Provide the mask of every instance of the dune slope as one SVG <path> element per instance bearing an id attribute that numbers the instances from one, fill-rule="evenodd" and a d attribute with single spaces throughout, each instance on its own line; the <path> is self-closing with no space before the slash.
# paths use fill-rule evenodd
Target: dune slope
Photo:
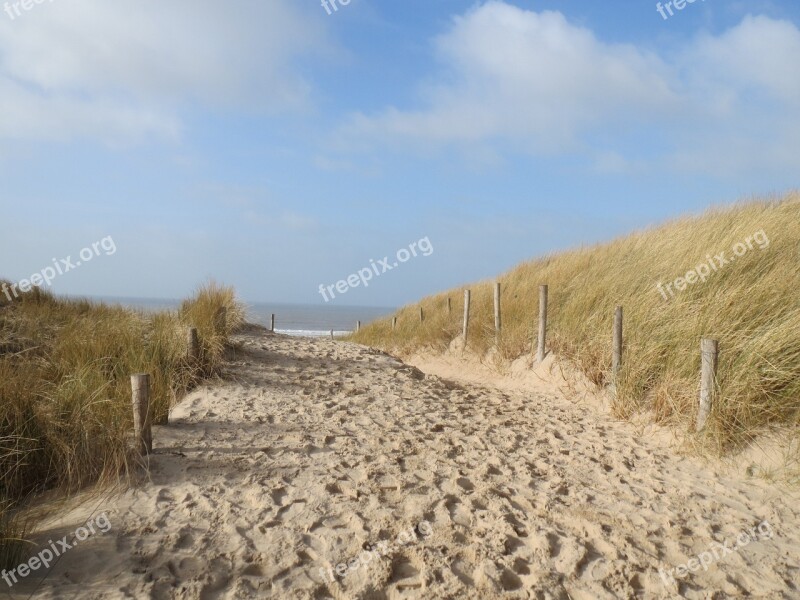
<path id="1" fill-rule="evenodd" d="M 603 387 L 610 382 L 612 325 L 616 305 L 624 308 L 624 354 L 613 406 L 616 416 L 629 417 L 646 411 L 656 422 L 672 424 L 676 429 L 690 434 L 696 421 L 701 337 L 720 340 L 717 400 L 700 442 L 707 453 L 719 454 L 745 446 L 773 426 L 800 425 L 800 336 L 800 194 L 792 193 L 779 200 L 749 202 L 713 210 L 698 216 L 686 217 L 600 245 L 573 250 L 527 262 L 496 278 L 502 285 L 502 334 L 496 356 L 509 361 L 535 352 L 540 284 L 549 285 L 548 348 L 577 364 L 591 381 Z M 463 288 L 446 291 L 399 310 L 396 330 L 392 330 L 391 317 L 366 326 L 352 339 L 403 357 L 423 350 L 445 352 L 462 331 Z M 495 349 L 492 280 L 466 286 L 472 292 L 469 349 L 480 357 Z M 419 308 L 423 309 L 424 321 L 420 323 Z M 446 310 L 449 297 L 453 312 Z"/>

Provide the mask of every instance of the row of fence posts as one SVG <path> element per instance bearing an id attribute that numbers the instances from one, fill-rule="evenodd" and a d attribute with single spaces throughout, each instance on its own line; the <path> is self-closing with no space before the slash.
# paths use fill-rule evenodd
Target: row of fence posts
<path id="1" fill-rule="evenodd" d="M 150 374 L 134 374 L 131 378 L 135 444 L 142 456 L 152 453 L 152 436 L 150 407 Z M 701 371 L 699 404 L 695 429 L 700 432 L 704 427 L 712 408 L 715 389 L 719 355 L 719 340 L 704 338 L 701 341 Z M 615 384 L 623 363 L 623 306 L 617 306 L 614 313 L 612 339 L 612 377 Z M 539 313 L 536 351 L 538 363 L 543 362 L 546 356 L 546 343 L 548 312 L 548 285 L 539 285 Z M 197 364 L 201 357 L 201 348 L 197 328 L 189 328 L 187 334 L 187 355 L 192 364 Z M 501 285 L 498 281 L 494 287 L 494 316 L 496 343 L 499 343 L 502 329 L 501 310 Z M 471 290 L 467 289 L 464 293 L 464 304 L 462 336 L 464 350 L 467 346 L 471 299 Z M 216 314 L 217 324 L 224 332 L 226 325 L 227 311 L 224 307 Z M 448 296 L 447 301 L 448 316 L 452 314 L 452 303 Z M 275 314 L 271 314 L 271 331 L 275 332 Z M 391 322 L 393 332 L 397 326 L 397 317 L 393 317 Z M 421 306 L 419 312 L 420 322 L 424 322 L 424 312 Z M 356 322 L 356 332 L 361 330 L 361 321 Z M 332 340 L 334 336 L 332 329 L 330 333 Z"/>
<path id="2" fill-rule="evenodd" d="M 150 374 L 133 374 L 131 379 L 135 445 L 140 454 L 145 455 L 152 453 L 152 417 L 150 413 L 150 386 L 151 378 Z M 201 347 L 197 328 L 189 328 L 187 332 L 187 356 L 192 364 L 197 364 L 201 357 Z M 221 307 L 215 316 L 216 326 L 224 331 L 227 324 L 227 311 L 226 307 Z M 270 331 L 275 333 L 276 315 L 272 312 L 270 320 Z M 357 330 L 360 330 L 361 323 L 360 320 L 357 324 Z M 330 333 L 333 340 L 334 334 L 332 329 Z"/>
<path id="3" fill-rule="evenodd" d="M 712 408 L 716 384 L 719 354 L 719 340 L 704 338 L 701 341 L 701 370 L 699 404 L 695 429 L 700 432 L 704 427 Z M 612 380 L 615 385 L 623 363 L 623 306 L 616 306 L 614 312 L 612 338 Z M 538 332 L 536 348 L 536 356 L 539 363 L 543 362 L 547 354 L 546 348 L 548 313 L 548 285 L 539 285 L 539 305 Z M 501 284 L 497 281 L 494 285 L 494 307 L 495 341 L 499 344 L 502 330 L 501 309 Z M 466 349 L 468 340 L 471 302 L 471 290 L 464 290 L 464 303 L 462 332 L 463 348 Z M 451 298 L 447 297 L 447 310 L 448 316 L 452 314 Z M 393 317 L 391 322 L 392 332 L 397 328 L 397 317 Z M 419 312 L 420 322 L 424 322 L 424 313 L 421 306 Z M 360 320 L 357 325 L 357 331 L 360 331 Z"/>
<path id="4" fill-rule="evenodd" d="M 145 373 L 131 375 L 134 434 L 134 443 L 137 450 L 142 456 L 150 455 L 153 449 L 152 440 L 152 416 L 150 408 L 151 375 Z M 201 357 L 201 348 L 197 328 L 189 328 L 187 332 L 187 356 L 191 364 L 196 365 Z M 217 317 L 220 321 L 227 317 L 221 312 Z"/>
<path id="5" fill-rule="evenodd" d="M 146 373 L 131 374 L 132 401 L 134 432 L 134 444 L 137 451 L 143 456 L 151 454 L 153 449 L 152 432 L 152 414 L 150 409 L 151 389 L 151 375 Z M 187 329 L 187 357 L 191 365 L 197 365 L 201 359 L 201 346 L 197 328 L 191 327 Z M 221 331 L 225 331 L 227 326 L 227 311 L 226 307 L 221 307 L 215 316 L 215 324 Z M 272 318 L 274 331 L 274 314 Z"/>

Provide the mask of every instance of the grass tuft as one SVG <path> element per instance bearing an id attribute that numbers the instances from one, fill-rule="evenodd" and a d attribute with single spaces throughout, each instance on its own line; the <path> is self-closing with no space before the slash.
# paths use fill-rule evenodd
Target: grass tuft
<path id="1" fill-rule="evenodd" d="M 243 323 L 244 313 L 232 289 L 211 283 L 201 287 L 193 298 L 182 303 L 178 311 L 149 314 L 83 300 L 62 300 L 45 291 L 34 290 L 10 301 L 0 295 L 0 567 L 15 567 L 29 523 L 21 522 L 20 511 L 27 499 L 50 489 L 70 494 L 93 482 L 114 483 L 129 477 L 138 462 L 131 445 L 132 419 L 130 374 L 151 373 L 151 407 L 154 423 L 165 423 L 170 408 L 201 378 L 212 375 L 221 363 L 224 346 L 229 334 Z M 198 328 L 202 350 L 199 363 L 190 362 L 187 352 L 187 328 Z M 219 316 L 223 307 L 228 315 L 223 323 Z"/>

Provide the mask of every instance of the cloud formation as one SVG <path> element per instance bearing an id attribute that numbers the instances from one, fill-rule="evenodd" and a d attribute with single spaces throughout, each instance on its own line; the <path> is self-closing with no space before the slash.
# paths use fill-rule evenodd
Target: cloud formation
<path id="1" fill-rule="evenodd" d="M 111 142 L 154 135 L 171 139 L 181 131 L 180 108 L 186 106 L 242 109 L 267 112 L 302 109 L 309 104 L 310 85 L 294 68 L 295 58 L 320 49 L 325 42 L 324 32 L 314 21 L 302 16 L 291 0 L 272 0 L 268 3 L 246 0 L 230 6 L 207 0 L 121 0 L 111 3 L 100 0 L 58 0 L 37 5 L 13 20 L 2 14 L 0 25 L 0 138 L 31 139 L 67 139 L 81 136 L 98 137 Z"/>
<path id="2" fill-rule="evenodd" d="M 717 36 L 702 33 L 682 47 L 657 52 L 627 44 L 603 42 L 591 30 L 571 24 L 560 12 L 525 10 L 498 0 L 487 1 L 453 20 L 449 29 L 435 40 L 435 54 L 440 66 L 434 84 L 422 84 L 417 108 L 388 107 L 374 114 L 355 113 L 338 133 L 353 143 L 393 144 L 401 141 L 426 147 L 468 144 L 513 147 L 538 154 L 584 153 L 604 168 L 622 172 L 635 156 L 625 157 L 623 139 L 648 132 L 657 143 L 665 142 L 667 162 L 681 168 L 706 168 L 720 172 L 746 167 L 759 168 L 766 164 L 783 167 L 787 160 L 800 167 L 800 156 L 791 151 L 791 136 L 800 129 L 800 63 L 789 58 L 800 55 L 800 32 L 794 24 L 761 16 L 746 16 L 739 25 Z M 621 143 L 619 148 L 607 145 L 610 139 Z"/>

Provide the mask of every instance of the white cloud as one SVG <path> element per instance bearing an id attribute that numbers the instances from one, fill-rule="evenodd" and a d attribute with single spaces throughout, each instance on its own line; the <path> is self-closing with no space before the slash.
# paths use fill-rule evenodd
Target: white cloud
<path id="1" fill-rule="evenodd" d="M 65 140 L 74 137 L 86 136 L 101 139 L 108 143 L 135 141 L 150 135 L 155 135 L 174 139 L 180 131 L 180 123 L 175 117 L 142 105 L 135 105 L 104 98 L 85 99 L 76 95 L 59 93 L 41 94 L 0 74 L 0 139 L 28 139 Z"/>
<path id="2" fill-rule="evenodd" d="M 668 85 L 667 68 L 657 57 L 627 45 L 602 43 L 588 30 L 573 26 L 558 12 L 531 12 L 497 1 L 491 1 L 455 19 L 451 29 L 435 41 L 437 57 L 444 66 L 443 78 L 450 82 L 424 88 L 423 96 L 425 107 L 419 110 L 388 109 L 378 116 L 355 115 L 349 124 L 349 130 L 362 134 L 394 136 L 440 142 L 476 142 L 498 137 L 517 140 L 538 151 L 556 151 L 571 148 L 577 141 L 579 132 L 613 123 L 623 125 L 668 108 L 680 100 Z"/>
<path id="3" fill-rule="evenodd" d="M 767 95 L 770 99 L 798 107 L 800 103 L 800 63 L 797 59 L 800 55 L 800 32 L 794 24 L 765 17 L 746 16 L 739 25 L 717 37 L 703 35 L 696 42 L 687 58 L 691 61 L 690 69 L 695 76 L 695 81 L 704 80 L 710 85 L 735 93 L 747 99 L 753 95 Z"/>
<path id="4" fill-rule="evenodd" d="M 60 139 L 84 134 L 111 140 L 155 134 L 171 137 L 180 132 L 179 110 L 185 105 L 270 111 L 301 109 L 309 105 L 310 85 L 292 69 L 293 60 L 306 52 L 318 50 L 327 43 L 318 21 L 304 17 L 290 0 L 272 0 L 267 3 L 250 0 L 229 4 L 200 0 L 118 0 L 112 3 L 101 0 L 59 0 L 37 4 L 12 20 L 4 12 L 0 21 L 0 83 L 1 137 Z"/>
<path id="5" fill-rule="evenodd" d="M 349 117 L 338 133 L 340 143 L 357 149 L 366 140 L 384 144 L 409 143 L 425 149 L 456 144 L 461 148 L 491 145 L 502 149 L 551 154 L 581 153 L 595 161 L 595 167 L 604 171 L 626 171 L 630 164 L 643 165 L 640 158 L 613 145 L 630 149 L 629 137 L 651 135 L 666 145 L 666 157 L 675 168 L 704 169 L 720 174 L 770 167 L 800 166 L 800 155 L 790 151 L 791 140 L 785 134 L 800 127 L 800 61 L 800 30 L 792 23 L 762 16 L 744 18 L 739 25 L 716 37 L 706 33 L 688 41 L 682 49 L 665 49 L 662 55 L 630 45 L 603 42 L 591 31 L 568 22 L 560 12 L 537 12 L 517 8 L 499 0 L 490 0 L 454 19 L 449 29 L 435 40 L 435 52 L 440 66 L 435 84 L 422 84 L 418 108 L 388 107 L 374 114 L 357 113 Z"/>
<path id="6" fill-rule="evenodd" d="M 698 37 L 676 61 L 680 66 L 684 91 L 693 108 L 681 116 L 672 135 L 675 148 L 668 157 L 671 164 L 679 170 L 713 173 L 723 176 L 755 172 L 768 175 L 792 173 L 800 167 L 800 156 L 797 152 L 797 135 L 800 130 L 800 64 L 792 58 L 800 55 L 800 30 L 792 23 L 760 16 L 746 16 L 739 25 L 716 37 L 705 34 Z"/>

